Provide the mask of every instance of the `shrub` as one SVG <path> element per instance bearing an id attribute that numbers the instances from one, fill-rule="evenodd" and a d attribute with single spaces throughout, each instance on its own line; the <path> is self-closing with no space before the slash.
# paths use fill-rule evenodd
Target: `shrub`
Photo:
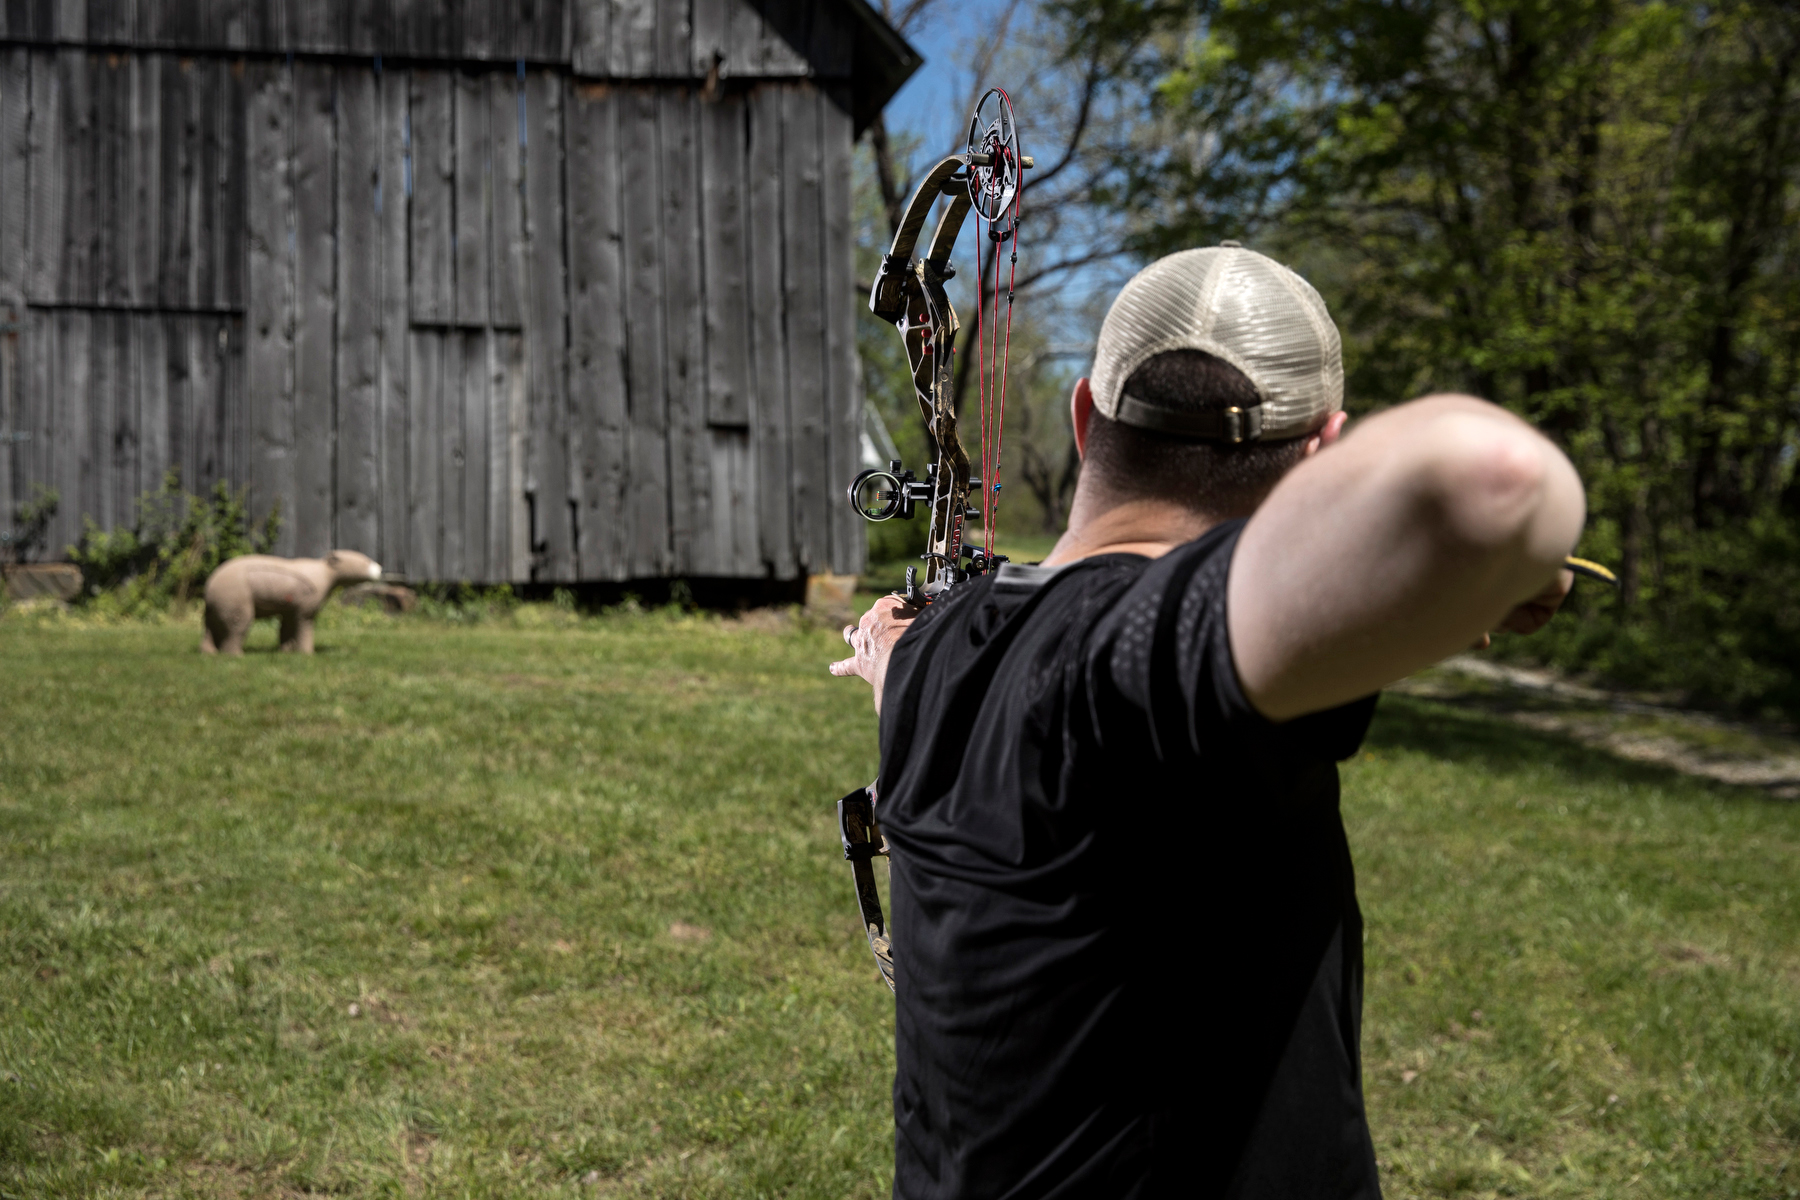
<path id="1" fill-rule="evenodd" d="M 417 615 L 431 619 L 462 624 L 481 624 L 511 618 L 520 607 L 522 602 L 517 592 L 510 585 L 504 584 L 483 587 L 466 582 L 456 584 L 442 583 L 424 583 L 418 589 Z"/>
<path id="2" fill-rule="evenodd" d="M 83 596 L 90 602 L 105 595 L 124 612 L 137 613 L 166 609 L 171 603 L 181 604 L 201 590 L 207 577 L 222 562 L 248 553 L 266 553 L 274 544 L 281 522 L 279 500 L 259 525 L 253 524 L 248 513 L 247 488 L 234 491 L 226 481 L 219 481 L 208 496 L 195 495 L 182 489 L 178 469 L 169 469 L 160 488 L 137 499 L 138 518 L 132 527 L 104 530 L 86 515 L 81 541 L 68 549 L 68 557 L 83 570 Z"/>
<path id="3" fill-rule="evenodd" d="M 0 531 L 0 561 L 19 563 L 28 561 L 35 552 L 43 547 L 50 521 L 59 508 L 59 492 L 40 484 L 35 487 L 33 498 L 17 509 L 11 530 Z"/>

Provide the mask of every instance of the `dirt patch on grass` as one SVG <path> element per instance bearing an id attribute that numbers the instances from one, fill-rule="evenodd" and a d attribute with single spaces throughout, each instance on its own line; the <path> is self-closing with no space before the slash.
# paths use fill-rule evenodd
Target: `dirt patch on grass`
<path id="1" fill-rule="evenodd" d="M 1683 943 L 1659 947 L 1662 954 L 1669 960 L 1669 964 L 1656 968 L 1652 973 L 1659 976 L 1669 974 L 1683 967 L 1695 968 L 1708 967 L 1724 970 L 1733 967 L 1734 961 L 1730 955 L 1691 944 Z"/>
<path id="2" fill-rule="evenodd" d="M 1394 685 L 1390 690 L 1485 711 L 1538 731 L 1560 735 L 1627 760 L 1668 768 L 1686 775 L 1759 790 L 1780 799 L 1800 799 L 1800 741 L 1791 730 L 1769 728 L 1684 709 L 1650 699 L 1574 683 L 1549 671 L 1520 668 L 1464 654 Z"/>

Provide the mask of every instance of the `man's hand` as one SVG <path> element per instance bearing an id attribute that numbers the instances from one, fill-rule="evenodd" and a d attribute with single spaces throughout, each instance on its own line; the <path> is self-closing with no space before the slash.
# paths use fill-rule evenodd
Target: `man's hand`
<path id="1" fill-rule="evenodd" d="M 1574 573 L 1564 568 L 1559 571 L 1541 591 L 1512 609 L 1498 625 L 1499 629 L 1524 635 L 1532 634 L 1546 625 L 1563 604 L 1573 587 Z M 1484 634 L 1472 649 L 1486 649 L 1492 641 L 1490 634 Z"/>
<path id="2" fill-rule="evenodd" d="M 1516 606 L 1499 624 L 1500 629 L 1519 634 L 1531 634 L 1545 626 L 1559 609 L 1573 588 L 1574 572 L 1564 569 L 1559 571 L 1540 592 Z"/>
<path id="3" fill-rule="evenodd" d="M 858 626 L 846 626 L 843 631 L 844 640 L 854 650 L 851 657 L 830 664 L 829 669 L 833 675 L 862 677 L 872 686 L 875 709 L 880 712 L 883 687 L 890 651 L 918 615 L 918 610 L 909 606 L 899 597 L 890 595 L 880 599 L 865 613 Z"/>

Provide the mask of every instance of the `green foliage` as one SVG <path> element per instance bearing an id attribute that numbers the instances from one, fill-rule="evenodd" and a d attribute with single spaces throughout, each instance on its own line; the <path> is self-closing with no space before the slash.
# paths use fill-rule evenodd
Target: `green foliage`
<path id="1" fill-rule="evenodd" d="M 11 563 L 27 562 L 44 546 L 49 524 L 61 504 L 58 490 L 39 484 L 34 487 L 33 498 L 17 508 L 11 529 L 0 533 L 0 558 Z"/>
<path id="2" fill-rule="evenodd" d="M 1071 54 L 1137 43 L 1132 69 L 1145 88 L 1138 136 L 1120 139 L 1115 186 L 1101 198 L 1134 219 L 1145 255 L 1235 236 L 1296 264 L 1323 290 L 1345 331 L 1350 403 L 1363 411 L 1434 389 L 1470 390 L 1509 405 L 1560 442 L 1584 474 L 1592 515 L 1583 553 L 1616 563 L 1625 585 L 1619 603 L 1591 607 L 1583 627 L 1545 640 L 1561 661 L 1646 686 L 1676 686 L 1709 701 L 1800 712 L 1800 572 L 1791 551 L 1800 535 L 1800 272 L 1800 13 L 1788 6 L 1583 0 L 1433 0 L 1401 6 L 1358 0 L 1275 0 L 1184 9 L 1150 5 L 1059 6 Z"/>
<path id="3" fill-rule="evenodd" d="M 219 481 L 209 496 L 197 496 L 182 489 L 178 469 L 170 468 L 159 489 L 139 497 L 136 524 L 105 531 L 86 515 L 81 543 L 68 548 L 68 558 L 82 569 L 85 600 L 126 613 L 154 613 L 198 595 L 207 577 L 220 563 L 244 554 L 267 552 L 273 546 L 281 526 L 279 499 L 260 525 L 252 524 L 247 505 L 247 489 L 233 491 L 225 481 Z"/>
<path id="4" fill-rule="evenodd" d="M 586 618 L 524 603 L 508 624 L 458 625 L 327 606 L 315 659 L 278 655 L 266 622 L 241 661 L 201 657 L 196 620 L 99 625 L 89 615 L 0 616 L 0 1013 L 0 1193 L 36 1197 L 143 1195 L 878 1197 L 891 1191 L 892 1006 L 859 935 L 830 801 L 875 769 L 875 721 L 862 684 L 824 674 L 843 649 L 835 629 L 754 627 L 667 610 Z M 1344 802 L 1368 929 L 1364 1071 L 1377 1150 L 1391 1196 L 1768 1200 L 1793 1188 L 1800 921 L 1791 864 L 1800 852 L 1800 807 L 1639 767 L 1497 720 L 1390 695 L 1363 755 L 1345 767 Z"/>
<path id="5" fill-rule="evenodd" d="M 464 582 L 459 584 L 427 583 L 418 588 L 417 612 L 421 617 L 460 624 L 478 625 L 509 619 L 519 611 L 522 601 L 510 585 L 478 586 Z M 573 611 L 573 599 L 571 593 L 568 606 L 556 605 L 558 611 Z"/>

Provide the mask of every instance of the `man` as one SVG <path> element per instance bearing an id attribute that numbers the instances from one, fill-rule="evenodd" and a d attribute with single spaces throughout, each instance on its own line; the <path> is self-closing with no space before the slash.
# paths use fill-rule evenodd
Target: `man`
<path id="1" fill-rule="evenodd" d="M 1232 245 L 1173 254 L 1140 272 L 1115 300 L 1071 407 L 1083 468 L 1067 531 L 1045 562 L 959 585 L 921 614 L 884 599 L 847 636 L 855 655 L 831 668 L 874 685 L 882 748 L 877 815 L 892 849 L 892 931 L 896 972 L 896 1197 L 1379 1197 L 1360 1084 L 1361 923 L 1338 801 L 1337 763 L 1359 747 L 1380 687 L 1483 639 L 1496 625 L 1528 633 L 1549 619 L 1572 583 L 1560 564 L 1580 533 L 1585 505 L 1575 470 L 1554 446 L 1505 410 L 1466 396 L 1431 396 L 1372 416 L 1346 437 L 1339 337 L 1316 291 L 1272 260 Z"/>

